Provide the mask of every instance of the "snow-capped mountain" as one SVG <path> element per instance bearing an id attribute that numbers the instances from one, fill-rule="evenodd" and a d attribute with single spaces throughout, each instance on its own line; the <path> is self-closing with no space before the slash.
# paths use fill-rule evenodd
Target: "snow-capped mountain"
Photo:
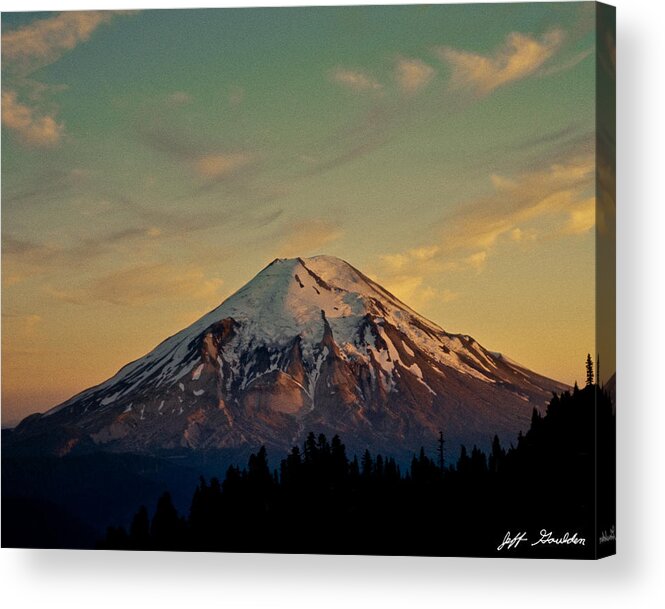
<path id="1" fill-rule="evenodd" d="M 246 285 L 197 322 L 161 343 L 147 355 L 125 366 L 112 378 L 79 394 L 42 415 L 31 415 L 16 428 L 12 442 L 36 442 L 58 454 L 85 449 L 140 452 L 245 448 L 254 450 L 262 444 L 282 450 L 302 441 L 309 431 L 338 434 L 355 450 L 369 449 L 404 455 L 425 446 L 432 447 L 440 429 L 444 432 L 450 452 L 458 453 L 460 443 L 487 445 L 495 433 L 508 442 L 527 427 L 533 407 L 542 408 L 553 392 L 565 387 L 480 346 L 470 335 L 451 334 L 420 315 L 343 260 L 325 255 L 306 259 L 276 259 Z"/>

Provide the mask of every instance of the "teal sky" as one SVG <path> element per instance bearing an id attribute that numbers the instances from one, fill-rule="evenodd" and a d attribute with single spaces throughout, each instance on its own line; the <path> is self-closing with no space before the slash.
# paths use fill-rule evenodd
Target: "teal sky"
<path id="1" fill-rule="evenodd" d="M 141 11 L 132 13 L 5 13 L 2 17 L 3 72 L 2 205 L 3 285 L 3 424 L 48 407 L 105 378 L 217 304 L 276 257 L 325 253 L 342 257 L 385 285 L 417 310 L 450 331 L 460 331 L 546 375 L 569 382 L 581 377 L 585 353 L 594 351 L 594 111 L 595 63 L 592 3 Z"/>

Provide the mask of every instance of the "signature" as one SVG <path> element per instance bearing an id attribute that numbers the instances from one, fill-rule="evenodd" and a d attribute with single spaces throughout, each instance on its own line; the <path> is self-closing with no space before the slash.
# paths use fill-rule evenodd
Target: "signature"
<path id="1" fill-rule="evenodd" d="M 603 543 L 611 541 L 616 539 L 615 531 L 615 527 L 613 526 L 609 529 L 609 534 L 605 531 L 602 532 L 599 538 L 599 543 Z"/>
<path id="2" fill-rule="evenodd" d="M 562 537 L 554 537 L 552 532 L 548 531 L 545 529 L 541 529 L 540 534 L 541 538 L 530 545 L 534 546 L 539 544 L 574 545 L 585 545 L 585 538 L 578 537 L 576 532 L 571 536 L 569 532 L 565 532 Z"/>
<path id="3" fill-rule="evenodd" d="M 579 537 L 577 533 L 564 532 L 564 534 L 558 537 L 553 534 L 553 532 L 546 529 L 541 529 L 539 533 L 540 537 L 528 545 L 532 547 L 538 545 L 548 545 L 552 544 L 559 545 L 580 545 L 584 546 L 586 541 L 584 537 Z M 513 537 L 509 530 L 497 548 L 497 552 L 505 549 L 509 550 L 517 548 L 522 542 L 526 543 L 530 542 L 526 531 L 516 533 Z M 610 533 L 613 535 L 613 528 Z"/>
<path id="4" fill-rule="evenodd" d="M 526 532 L 519 532 L 512 538 L 509 530 L 505 536 L 501 544 L 497 548 L 497 552 L 505 548 L 509 549 L 513 549 L 518 547 L 520 543 L 528 541 L 526 536 Z"/>

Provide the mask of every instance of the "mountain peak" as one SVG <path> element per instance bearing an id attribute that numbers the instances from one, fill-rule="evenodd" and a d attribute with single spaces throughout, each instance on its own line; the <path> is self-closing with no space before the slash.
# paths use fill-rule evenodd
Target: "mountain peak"
<path id="1" fill-rule="evenodd" d="M 310 262 L 319 260 L 327 262 L 332 265 L 347 265 L 348 263 L 344 260 L 335 256 L 324 254 L 318 254 L 310 257 L 304 257 L 300 256 L 289 258 L 276 258 L 271 262 L 269 266 L 278 263 L 293 263 L 309 261 Z"/>
<path id="2" fill-rule="evenodd" d="M 212 311 L 162 343 L 145 356 L 125 366 L 114 377 L 83 392 L 22 427 L 21 435 L 60 425 L 68 438 L 71 428 L 93 445 L 138 451 L 185 448 L 225 448 L 266 443 L 285 447 L 298 442 L 301 434 L 313 428 L 342 434 L 362 444 L 415 450 L 445 429 L 451 442 L 476 443 L 502 433 L 516 434 L 529 420 L 532 409 L 545 404 L 552 391 L 563 387 L 484 348 L 468 335 L 450 334 L 417 313 L 374 281 L 340 258 L 321 255 L 308 258 L 276 259 Z"/>
<path id="3" fill-rule="evenodd" d="M 315 275 L 324 282 L 332 284 L 336 287 L 342 289 L 352 290 L 363 282 L 369 281 L 364 275 L 343 259 L 328 255 L 318 255 L 306 258 L 301 257 L 289 258 L 275 258 L 259 275 L 270 269 L 274 272 L 280 273 L 284 276 L 291 271 L 297 272 L 297 268 L 301 267 L 311 275 Z"/>

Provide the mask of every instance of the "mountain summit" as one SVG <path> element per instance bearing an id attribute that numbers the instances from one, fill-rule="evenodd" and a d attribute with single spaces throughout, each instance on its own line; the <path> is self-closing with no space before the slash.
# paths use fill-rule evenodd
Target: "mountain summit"
<path id="1" fill-rule="evenodd" d="M 255 449 L 262 445 L 282 450 L 302 441 L 309 431 L 340 435 L 350 447 L 407 456 L 422 445 L 432 447 L 441 429 L 451 451 L 457 452 L 460 443 L 487 446 L 496 432 L 506 442 L 514 439 L 519 430 L 527 428 L 533 407 L 539 408 L 563 386 L 486 349 L 468 335 L 451 334 L 420 315 L 345 261 L 327 255 L 309 258 L 276 259 L 216 309 L 162 343 L 145 356 L 129 364 L 104 383 L 84 391 L 42 415 L 31 415 L 16 428 L 11 442 L 34 444 L 57 454 L 86 450 L 156 453 L 188 449 Z"/>

